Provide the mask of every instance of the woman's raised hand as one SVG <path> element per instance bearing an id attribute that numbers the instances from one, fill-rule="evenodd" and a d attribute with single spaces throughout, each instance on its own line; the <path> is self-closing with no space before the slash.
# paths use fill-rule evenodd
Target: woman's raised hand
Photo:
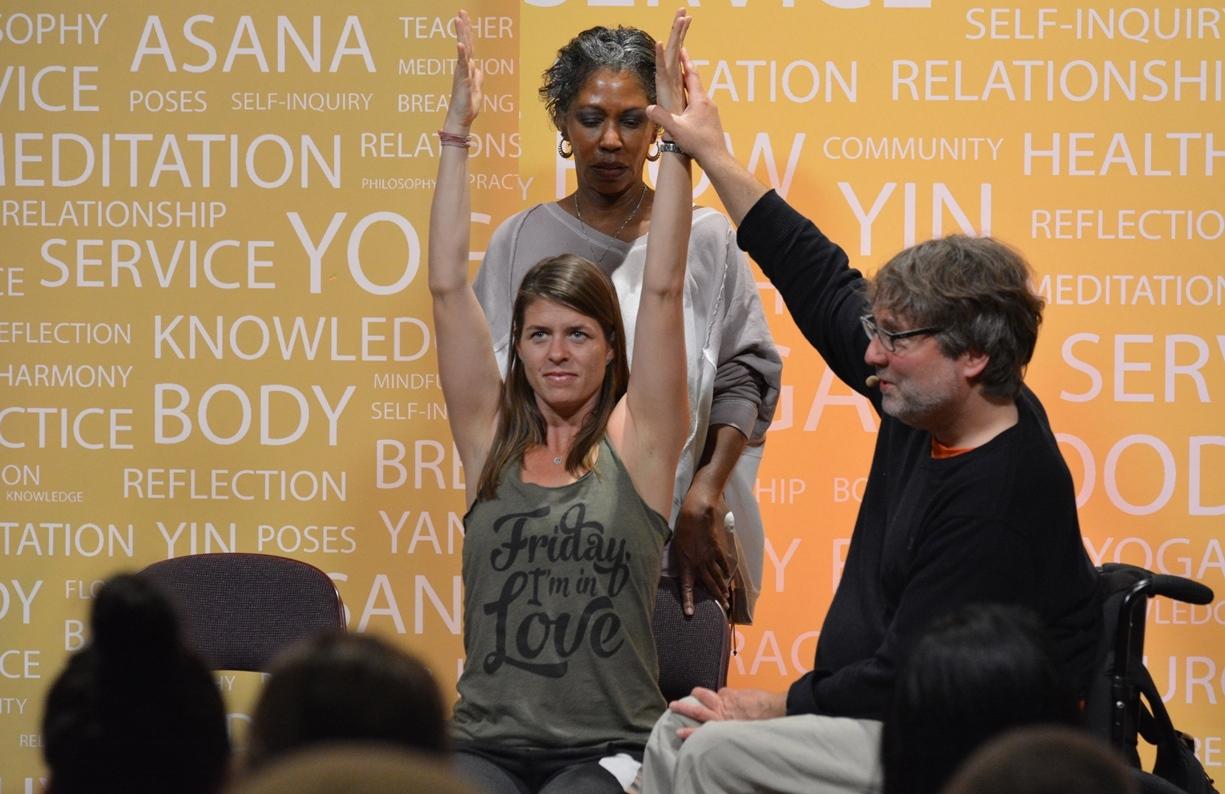
<path id="1" fill-rule="evenodd" d="M 450 102 L 444 130 L 451 133 L 466 134 L 479 113 L 482 97 L 482 72 L 475 58 L 474 36 L 470 19 L 466 11 L 460 9 L 455 18 L 455 24 L 457 43 L 457 59 L 454 72 Z"/>
<path id="2" fill-rule="evenodd" d="M 685 109 L 684 74 L 682 63 L 682 56 L 684 41 L 692 20 L 682 8 L 674 18 L 666 46 L 656 43 L 656 82 L 657 104 L 672 113 L 678 114 Z"/>
<path id="3" fill-rule="evenodd" d="M 686 52 L 682 48 L 680 56 L 685 89 L 684 112 L 675 113 L 667 109 L 661 102 L 647 107 L 647 114 L 650 119 L 665 130 L 665 136 L 678 144 L 685 153 L 693 158 L 709 173 L 719 159 L 726 157 L 733 166 L 735 162 L 727 152 L 723 129 L 717 108 L 704 91 L 698 72 Z M 731 210 L 728 197 L 720 190 L 725 207 Z M 733 211 L 732 216 L 737 223 L 743 216 L 743 212 L 738 214 Z"/>

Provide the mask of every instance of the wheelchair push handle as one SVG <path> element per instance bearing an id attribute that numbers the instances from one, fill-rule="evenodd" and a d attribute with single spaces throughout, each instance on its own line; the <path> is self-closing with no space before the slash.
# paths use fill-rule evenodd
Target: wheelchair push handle
<path id="1" fill-rule="evenodd" d="M 1211 603 L 1215 597 L 1212 589 L 1196 581 L 1175 575 L 1161 574 L 1154 574 L 1146 580 L 1147 584 L 1146 590 L 1148 595 L 1164 596 L 1178 601 L 1198 605 L 1205 605 Z"/>

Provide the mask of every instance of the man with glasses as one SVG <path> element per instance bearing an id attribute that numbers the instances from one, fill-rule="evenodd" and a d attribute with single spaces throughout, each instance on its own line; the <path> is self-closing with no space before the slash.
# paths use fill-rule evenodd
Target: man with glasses
<path id="1" fill-rule="evenodd" d="M 782 693 L 737 689 L 695 690 L 693 697 L 674 703 L 654 728 L 643 772 L 643 792 L 873 792 L 878 786 L 881 724 L 892 706 L 894 679 L 915 640 L 933 619 L 974 601 L 1008 603 L 1030 608 L 1047 624 L 1066 685 L 1085 691 L 1101 626 L 1095 575 L 1080 538 L 1072 480 L 1040 402 L 1021 380 L 1036 343 L 1043 302 L 1029 289 L 1029 269 L 1019 254 L 995 240 L 956 236 L 926 242 L 898 253 L 870 281 L 850 267 L 845 253 L 728 154 L 718 114 L 686 61 L 689 108 L 677 117 L 653 107 L 648 113 L 680 148 L 700 162 L 738 228 L 738 240 L 779 290 L 795 322 L 840 378 L 869 399 L 882 417 L 876 448 L 842 576 L 820 634 L 813 670 Z"/>

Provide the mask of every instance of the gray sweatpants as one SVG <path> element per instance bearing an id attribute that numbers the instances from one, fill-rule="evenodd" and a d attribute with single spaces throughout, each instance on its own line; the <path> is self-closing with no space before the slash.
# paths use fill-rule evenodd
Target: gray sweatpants
<path id="1" fill-rule="evenodd" d="M 642 794 L 753 794 L 757 792 L 778 792 L 785 794 L 875 794 L 881 787 L 880 744 L 880 721 L 810 715 L 799 715 L 759 721 L 717 721 L 707 723 L 682 743 L 676 736 L 677 728 L 698 723 L 668 710 L 656 723 L 646 749 L 642 778 Z"/>

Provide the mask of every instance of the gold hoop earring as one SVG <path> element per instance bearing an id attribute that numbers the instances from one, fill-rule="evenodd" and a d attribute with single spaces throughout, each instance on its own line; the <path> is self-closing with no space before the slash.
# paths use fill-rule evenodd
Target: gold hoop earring
<path id="1" fill-rule="evenodd" d="M 659 160 L 661 156 L 658 146 L 658 141 L 654 139 L 648 148 L 648 152 L 646 156 L 646 159 L 651 162 L 655 162 Z M 651 153 L 651 147 L 655 147 L 654 154 Z"/>
<path id="2" fill-rule="evenodd" d="M 568 139 L 560 138 L 557 148 L 558 155 L 564 159 L 570 159 L 573 154 L 573 149 L 572 144 L 569 150 L 565 149 L 565 145 L 570 143 Z"/>

